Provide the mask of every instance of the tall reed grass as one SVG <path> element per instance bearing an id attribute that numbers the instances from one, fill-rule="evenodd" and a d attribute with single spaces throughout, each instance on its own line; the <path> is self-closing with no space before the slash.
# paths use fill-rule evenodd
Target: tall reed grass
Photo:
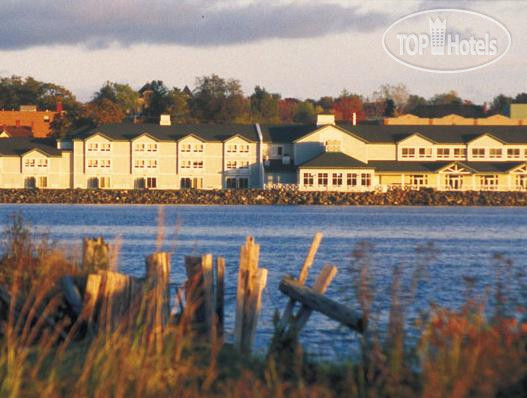
<path id="1" fill-rule="evenodd" d="M 421 333 L 417 345 L 405 347 L 405 312 L 411 304 L 412 291 L 402 289 L 399 270 L 394 270 L 390 317 L 387 337 L 383 339 L 376 333 L 368 332 L 360 339 L 361 355 L 359 359 L 332 363 L 319 363 L 307 360 L 295 335 L 279 352 L 270 352 L 267 357 L 241 357 L 230 345 L 215 341 L 203 341 L 191 331 L 188 314 L 184 312 L 179 320 L 161 329 L 151 327 L 155 316 L 151 297 L 147 296 L 140 302 L 132 320 L 124 320 L 114 328 L 100 328 L 97 334 L 82 333 L 82 317 L 74 322 L 64 305 L 57 281 L 63 275 L 77 275 L 81 272 L 76 264 L 46 238 L 36 239 L 17 215 L 4 233 L 3 251 L 0 261 L 0 284 L 12 301 L 0 305 L 0 397 L 9 397 L 265 397 L 527 397 L 527 322 L 499 311 L 491 317 L 486 317 L 483 305 L 469 298 L 459 311 L 433 308 L 421 325 Z M 369 273 L 371 247 L 362 244 L 355 249 L 354 260 L 358 266 L 356 293 L 363 315 L 371 318 L 373 287 Z M 417 267 L 411 285 L 414 289 L 425 265 Z"/>

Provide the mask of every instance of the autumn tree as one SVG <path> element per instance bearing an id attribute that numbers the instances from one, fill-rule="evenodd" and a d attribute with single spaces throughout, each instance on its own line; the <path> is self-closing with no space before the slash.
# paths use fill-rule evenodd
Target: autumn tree
<path id="1" fill-rule="evenodd" d="M 310 101 L 304 101 L 298 103 L 295 110 L 293 117 L 293 121 L 297 123 L 301 123 L 305 124 L 314 123 L 316 119 L 316 109 L 314 103 Z"/>
<path id="2" fill-rule="evenodd" d="M 280 96 L 277 94 L 271 94 L 259 86 L 256 86 L 253 93 L 250 97 L 251 114 L 254 121 L 268 123 L 275 123 L 279 122 L 279 104 Z"/>
<path id="3" fill-rule="evenodd" d="M 418 95 L 410 95 L 407 100 L 401 111 L 401 113 L 412 113 L 413 110 L 418 106 L 425 105 L 427 104 L 427 100 L 425 98 Z"/>
<path id="4" fill-rule="evenodd" d="M 281 123 L 292 123 L 295 113 L 296 109 L 298 105 L 301 101 L 295 98 L 286 98 L 278 101 L 278 106 L 279 118 Z"/>
<path id="5" fill-rule="evenodd" d="M 394 116 L 402 112 L 402 110 L 406 104 L 410 95 L 405 85 L 401 83 L 396 85 L 386 84 L 381 85 L 372 95 L 373 100 L 376 101 L 381 102 L 384 110 L 384 114 L 389 113 Z"/>
<path id="6" fill-rule="evenodd" d="M 455 90 L 452 90 L 446 93 L 438 94 L 434 96 L 429 100 L 429 104 L 434 105 L 445 105 L 452 104 L 459 105 L 463 104 L 463 101 Z"/>
<path id="7" fill-rule="evenodd" d="M 357 95 L 352 94 L 347 92 L 343 92 L 340 97 L 336 99 L 334 103 L 335 117 L 336 120 L 349 121 L 353 121 L 353 114 L 355 114 L 357 122 L 363 120 L 364 120 L 365 116 L 364 112 L 362 99 Z"/>
<path id="8" fill-rule="evenodd" d="M 85 104 L 80 114 L 79 119 L 83 121 L 83 124 L 88 124 L 96 126 L 113 123 L 121 123 L 126 115 L 117 104 L 108 99 L 103 99 Z"/>
<path id="9" fill-rule="evenodd" d="M 244 122 L 249 120 L 249 101 L 244 97 L 240 82 L 234 79 L 224 79 L 214 74 L 213 75 L 200 77 L 196 79 L 196 86 L 193 92 L 191 103 L 191 108 L 192 114 L 195 118 L 204 122 L 215 122 L 219 123 L 226 122 Z"/>

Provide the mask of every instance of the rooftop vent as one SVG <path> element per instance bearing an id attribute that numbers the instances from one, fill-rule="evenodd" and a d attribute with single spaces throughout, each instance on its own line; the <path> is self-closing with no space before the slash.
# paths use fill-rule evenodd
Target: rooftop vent
<path id="1" fill-rule="evenodd" d="M 317 114 L 317 120 L 316 122 L 317 126 L 324 125 L 334 125 L 335 123 L 335 116 L 332 114 Z"/>
<path id="2" fill-rule="evenodd" d="M 160 125 L 163 126 L 170 126 L 171 124 L 171 119 L 169 114 L 162 114 L 160 117 Z"/>

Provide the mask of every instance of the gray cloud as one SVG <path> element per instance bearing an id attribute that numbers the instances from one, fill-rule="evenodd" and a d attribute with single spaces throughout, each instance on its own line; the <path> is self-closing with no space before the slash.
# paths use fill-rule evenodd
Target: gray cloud
<path id="1" fill-rule="evenodd" d="M 251 42 L 274 38 L 303 38 L 318 37 L 334 33 L 349 31 L 369 31 L 386 25 L 389 19 L 386 14 L 378 11 L 365 11 L 357 5 L 317 2 L 287 2 L 272 0 L 256 0 L 250 3 L 234 3 L 223 0 L 18 0 L 3 0 L 0 4 L 0 49 L 19 49 L 44 45 L 79 44 L 94 48 L 104 47 L 114 43 L 126 46 L 139 43 L 176 44 L 191 46 L 212 46 Z"/>

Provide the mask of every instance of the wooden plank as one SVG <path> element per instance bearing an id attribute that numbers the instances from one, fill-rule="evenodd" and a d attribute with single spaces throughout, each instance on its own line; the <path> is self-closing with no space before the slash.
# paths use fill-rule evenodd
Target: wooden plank
<path id="1" fill-rule="evenodd" d="M 317 277 L 313 286 L 313 291 L 319 294 L 323 294 L 327 289 L 336 275 L 337 273 L 337 267 L 327 264 L 325 264 L 320 273 Z M 293 323 L 293 327 L 298 331 L 299 331 L 304 327 L 308 320 L 313 310 L 309 307 L 305 305 L 302 305 Z"/>
<path id="2" fill-rule="evenodd" d="M 216 263 L 216 310 L 215 308 L 217 323 L 217 334 L 219 338 L 222 338 L 224 333 L 224 286 L 225 264 L 225 257 L 218 257 Z"/>
<path id="3" fill-rule="evenodd" d="M 323 235 L 321 232 L 317 232 L 314 237 L 312 243 L 298 277 L 298 281 L 303 285 L 307 279 L 309 272 L 309 270 L 313 264 L 316 253 L 320 245 Z M 293 313 L 295 302 L 294 300 L 290 299 L 287 304 L 283 314 L 277 325 L 277 329 L 278 333 L 282 333 L 285 329 L 287 325 L 290 321 Z"/>
<path id="4" fill-rule="evenodd" d="M 187 281 L 185 287 L 185 315 L 194 326 L 199 325 L 203 325 L 206 317 L 202 285 L 203 285 L 203 276 L 201 264 L 201 257 L 193 256 L 185 256 L 185 264 L 187 276 Z"/>
<path id="5" fill-rule="evenodd" d="M 252 290 L 248 299 L 244 323 L 244 332 L 241 352 L 247 354 L 251 352 L 254 341 L 257 323 L 261 308 L 262 294 L 267 282 L 267 269 L 260 268 L 256 272 L 252 277 Z"/>
<path id="6" fill-rule="evenodd" d="M 298 301 L 307 306 L 311 309 L 322 313 L 330 318 L 339 322 L 360 333 L 363 332 L 366 326 L 362 318 L 355 313 L 354 311 L 343 305 L 317 293 L 312 289 L 304 286 L 290 277 L 283 278 L 279 286 L 279 290 L 294 300 Z"/>
<path id="7" fill-rule="evenodd" d="M 83 309 L 83 313 L 82 317 L 86 320 L 89 332 L 94 332 L 94 327 L 93 320 L 102 280 L 102 276 L 97 274 L 90 274 L 87 279 L 84 297 Z"/>
<path id="8" fill-rule="evenodd" d="M 82 255 L 82 267 L 85 272 L 95 272 L 99 270 L 109 270 L 110 265 L 109 254 L 109 245 L 105 242 L 103 237 L 99 237 L 93 239 L 83 238 Z"/>
<path id="9" fill-rule="evenodd" d="M 161 328 L 167 323 L 170 316 L 170 293 L 169 289 L 170 267 L 170 253 L 166 252 L 155 252 L 146 258 L 146 269 L 147 279 L 153 289 L 154 297 L 154 323 L 155 328 Z"/>
<path id="10" fill-rule="evenodd" d="M 244 325 L 248 294 L 251 289 L 252 277 L 258 267 L 259 249 L 259 245 L 255 244 L 252 236 L 248 236 L 245 243 L 240 250 L 240 255 L 237 290 L 237 300 L 235 324 L 234 336 L 235 342 L 235 348 L 241 351 L 244 332 Z"/>
<path id="11" fill-rule="evenodd" d="M 205 329 L 207 335 L 212 336 L 213 325 L 214 321 L 215 303 L 213 300 L 214 294 L 213 290 L 214 288 L 213 263 L 213 258 L 211 254 L 206 254 L 201 257 L 201 263 L 203 278 L 203 294 L 205 313 Z"/>

